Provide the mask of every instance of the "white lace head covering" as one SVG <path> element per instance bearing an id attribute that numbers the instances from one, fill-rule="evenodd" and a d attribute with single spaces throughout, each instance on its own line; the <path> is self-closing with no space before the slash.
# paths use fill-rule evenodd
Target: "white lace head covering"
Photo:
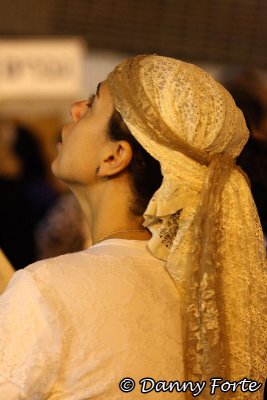
<path id="1" fill-rule="evenodd" d="M 153 234 L 148 246 L 155 256 L 167 261 L 167 267 L 178 289 L 182 305 L 184 363 L 187 380 L 207 380 L 213 377 L 221 376 L 225 379 L 235 380 L 247 377 L 263 382 L 266 372 L 266 339 L 267 325 L 263 315 L 266 311 L 266 285 L 265 254 L 261 227 L 245 174 L 235 164 L 234 160 L 240 153 L 248 138 L 248 132 L 243 115 L 228 92 L 208 74 L 194 65 L 170 58 L 153 55 L 129 58 L 108 75 L 107 82 L 117 109 L 133 135 L 150 154 L 160 162 L 163 178 L 162 184 L 150 201 L 144 214 L 145 224 Z"/>

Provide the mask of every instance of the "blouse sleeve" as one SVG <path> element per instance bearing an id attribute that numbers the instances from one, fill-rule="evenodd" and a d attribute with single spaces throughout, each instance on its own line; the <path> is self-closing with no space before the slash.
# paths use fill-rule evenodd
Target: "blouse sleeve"
<path id="1" fill-rule="evenodd" d="M 51 391 L 57 375 L 59 364 L 61 345 L 61 337 L 57 315 L 53 315 L 51 308 L 47 299 L 44 299 L 36 283 L 31 272 L 26 270 L 20 270 L 14 275 L 5 291 L 0 297 L 0 394 L 6 393 L 4 398 L 13 400 L 22 399 L 33 399 L 40 400 L 46 398 Z"/>

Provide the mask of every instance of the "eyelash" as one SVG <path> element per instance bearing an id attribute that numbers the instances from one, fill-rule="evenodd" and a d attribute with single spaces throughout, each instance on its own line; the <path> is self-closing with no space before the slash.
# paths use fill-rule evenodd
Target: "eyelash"
<path id="1" fill-rule="evenodd" d="M 90 96 L 88 100 L 87 106 L 90 108 L 92 107 L 95 97 L 95 94 L 94 94 L 90 95 Z"/>

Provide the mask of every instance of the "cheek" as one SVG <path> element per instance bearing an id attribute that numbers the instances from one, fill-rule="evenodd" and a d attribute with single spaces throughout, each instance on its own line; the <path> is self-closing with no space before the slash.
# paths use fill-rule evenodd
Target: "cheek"
<path id="1" fill-rule="evenodd" d="M 63 144 L 58 148 L 58 156 L 54 162 L 52 168 L 54 174 L 66 182 L 74 182 L 82 184 L 88 184 L 93 182 L 96 176 L 96 169 L 100 162 L 103 147 L 107 139 L 106 136 L 106 125 L 103 124 L 103 118 L 100 122 L 97 118 L 91 119 L 89 121 L 85 119 L 80 121 L 74 125 L 70 124 L 66 126 L 62 132 L 62 139 Z"/>
<path id="2" fill-rule="evenodd" d="M 82 184 L 88 184 L 92 181 L 96 174 L 96 171 L 98 159 L 98 143 L 91 139 L 87 137 L 82 140 L 78 142 L 70 139 L 67 144 L 66 149 L 62 148 L 61 159 L 61 169 L 65 171 L 68 176 L 74 181 L 78 182 Z"/>
<path id="3" fill-rule="evenodd" d="M 52 171 L 56 177 L 60 179 L 66 183 L 73 183 L 83 185 L 87 185 L 93 182 L 94 178 L 96 175 L 96 167 L 92 159 L 86 150 L 80 151 L 77 147 L 76 150 L 70 151 L 62 151 L 54 161 L 52 164 Z"/>

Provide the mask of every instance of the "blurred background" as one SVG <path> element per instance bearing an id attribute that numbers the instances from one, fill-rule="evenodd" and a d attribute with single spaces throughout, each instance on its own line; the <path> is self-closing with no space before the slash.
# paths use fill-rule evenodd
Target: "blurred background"
<path id="1" fill-rule="evenodd" d="M 249 177 L 264 231 L 267 232 L 267 185 L 266 181 L 267 157 L 266 147 L 267 139 L 267 2 L 263 0 L 75 0 L 14 0 L 6 1 L 0 0 L 0 246 L 16 269 L 21 268 L 35 260 L 81 249 L 90 244 L 90 236 L 76 201 L 63 185 L 54 179 L 50 171 L 50 164 L 56 154 L 56 145 L 62 124 L 69 119 L 69 106 L 74 100 L 87 98 L 97 85 L 121 60 L 135 54 L 154 53 L 182 59 L 199 65 L 227 87 L 244 113 L 251 133 L 250 139 L 238 161 Z"/>

